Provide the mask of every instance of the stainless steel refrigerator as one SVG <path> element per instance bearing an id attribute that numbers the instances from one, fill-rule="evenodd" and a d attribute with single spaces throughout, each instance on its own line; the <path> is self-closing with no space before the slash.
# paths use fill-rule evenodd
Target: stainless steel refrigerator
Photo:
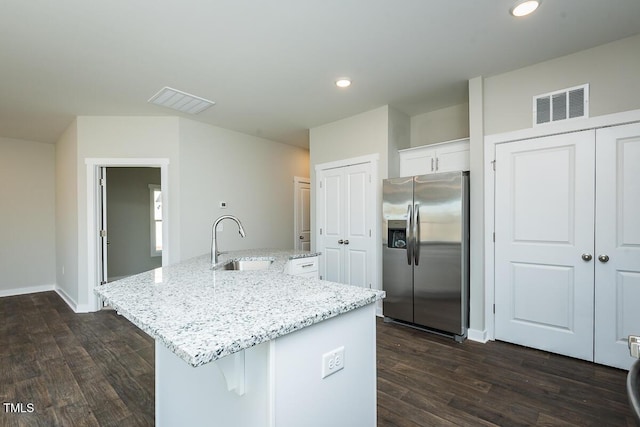
<path id="1" fill-rule="evenodd" d="M 469 172 L 451 172 L 383 180 L 383 289 L 387 292 L 383 304 L 383 312 L 386 320 L 396 320 L 451 336 L 460 342 L 466 338 L 468 326 L 469 262 Z"/>

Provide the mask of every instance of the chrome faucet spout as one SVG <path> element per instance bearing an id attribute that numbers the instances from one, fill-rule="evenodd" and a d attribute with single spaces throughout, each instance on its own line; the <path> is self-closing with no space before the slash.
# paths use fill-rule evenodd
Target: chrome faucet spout
<path id="1" fill-rule="evenodd" d="M 211 254 L 211 262 L 212 266 L 216 265 L 218 261 L 218 257 L 221 253 L 217 247 L 217 228 L 219 223 L 225 219 L 229 219 L 233 221 L 237 224 L 239 231 L 240 236 L 244 238 L 246 235 L 245 231 L 239 219 L 232 215 L 223 215 L 215 220 L 212 226 L 212 231 Z"/>

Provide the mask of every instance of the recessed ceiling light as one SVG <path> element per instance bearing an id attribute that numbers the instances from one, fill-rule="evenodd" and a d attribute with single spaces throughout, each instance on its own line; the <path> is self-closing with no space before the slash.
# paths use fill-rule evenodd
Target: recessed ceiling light
<path id="1" fill-rule="evenodd" d="M 160 106 L 174 109 L 183 112 L 191 114 L 198 114 L 215 104 L 215 102 L 175 89 L 168 87 L 164 87 L 147 101 Z"/>
<path id="2" fill-rule="evenodd" d="M 351 80 L 348 78 L 338 78 L 340 79 L 336 80 L 335 85 L 340 88 L 346 88 L 350 86 L 351 84 Z"/>
<path id="3" fill-rule="evenodd" d="M 511 8 L 510 11 L 511 14 L 516 17 L 520 17 L 528 15 L 536 10 L 540 6 L 541 0 L 526 0 L 524 1 L 520 1 Z"/>

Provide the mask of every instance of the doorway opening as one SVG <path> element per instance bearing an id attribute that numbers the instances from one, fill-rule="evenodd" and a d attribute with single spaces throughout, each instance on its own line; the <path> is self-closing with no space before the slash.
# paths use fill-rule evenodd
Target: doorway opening
<path id="1" fill-rule="evenodd" d="M 169 196 L 168 159 L 87 159 L 88 253 L 88 293 L 89 305 L 94 311 L 102 309 L 103 303 L 94 293 L 95 287 L 106 283 L 169 264 L 169 231 L 168 204 Z"/>
<path id="2" fill-rule="evenodd" d="M 101 212 L 106 213 L 102 229 L 106 240 L 106 253 L 102 255 L 104 272 L 102 281 L 109 282 L 163 266 L 162 265 L 162 226 L 161 173 L 160 168 L 150 167 L 105 167 L 103 176 L 104 187 Z"/>
<path id="3" fill-rule="evenodd" d="M 308 178 L 294 177 L 294 250 L 310 251 L 310 246 L 311 227 L 310 224 L 310 181 Z"/>

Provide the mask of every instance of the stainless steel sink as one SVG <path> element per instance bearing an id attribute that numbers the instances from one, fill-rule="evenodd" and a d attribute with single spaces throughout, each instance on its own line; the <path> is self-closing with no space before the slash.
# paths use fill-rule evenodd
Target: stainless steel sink
<path id="1" fill-rule="evenodd" d="M 223 265 L 219 270 L 245 271 L 249 271 L 262 270 L 267 269 L 273 262 L 273 260 L 235 260 Z"/>

